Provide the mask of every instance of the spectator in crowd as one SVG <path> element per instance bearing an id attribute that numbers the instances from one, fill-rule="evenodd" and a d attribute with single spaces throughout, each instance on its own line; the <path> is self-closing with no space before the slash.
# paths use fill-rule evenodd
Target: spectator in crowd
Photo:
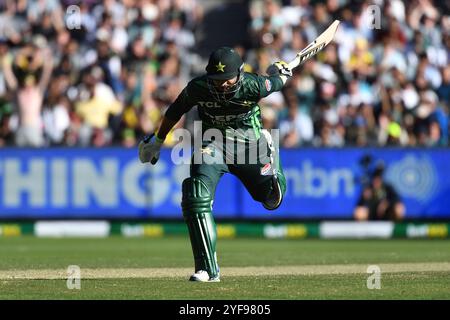
<path id="1" fill-rule="evenodd" d="M 438 95 L 443 104 L 445 104 L 447 107 L 450 106 L 450 64 L 442 68 L 442 82 L 437 92 Z"/>
<path id="2" fill-rule="evenodd" d="M 312 121 L 314 130 L 313 146 L 341 146 L 346 145 L 369 146 L 419 146 L 448 145 L 448 103 L 446 99 L 446 83 L 444 71 L 448 64 L 449 50 L 444 41 L 450 32 L 448 18 L 442 17 L 437 2 L 425 1 L 412 1 L 411 6 L 406 6 L 404 1 L 396 0 L 381 4 L 380 29 L 373 28 L 368 23 L 374 20 L 368 8 L 369 2 L 343 1 L 324 4 L 307 1 L 267 1 L 266 7 L 259 1 L 252 1 L 249 10 L 252 21 L 252 31 L 255 39 L 281 39 L 283 49 L 278 53 L 273 51 L 272 56 L 282 55 L 287 60 L 293 56 L 290 50 L 300 42 L 302 48 L 311 41 L 331 23 L 333 18 L 342 20 L 334 42 L 310 62 L 297 70 L 292 80 L 295 85 L 291 86 L 283 93 L 287 96 L 296 90 L 301 104 L 310 104 L 312 112 L 301 113 Z M 283 113 L 279 112 L 282 143 L 286 147 L 308 145 L 308 140 L 299 141 L 293 129 L 298 117 L 283 117 Z M 423 94 L 430 90 L 438 94 L 438 99 L 426 103 L 430 105 L 430 111 L 419 108 Z M 273 43 L 259 40 L 248 52 L 250 56 L 253 50 L 274 49 Z M 280 9 L 263 10 L 265 8 L 278 8 L 282 3 L 286 5 Z M 306 84 L 312 94 L 304 95 Z M 285 15 L 284 19 L 276 19 L 280 13 Z M 288 98 L 285 106 L 289 108 Z M 271 56 L 266 63 L 272 62 Z M 258 71 L 262 67 L 256 65 Z"/>
<path id="3" fill-rule="evenodd" d="M 400 198 L 395 188 L 383 179 L 383 168 L 378 168 L 373 174 L 369 183 L 364 186 L 360 197 L 354 211 L 354 219 L 359 221 L 376 220 L 384 220 L 399 221 L 403 219 L 405 214 L 405 207 Z"/>
<path id="4" fill-rule="evenodd" d="M 109 143 L 113 138 L 113 133 L 110 127 L 110 115 L 119 115 L 122 111 L 122 106 L 121 102 L 117 100 L 111 87 L 110 87 L 103 82 L 104 77 L 103 70 L 97 66 L 86 72 L 83 78 L 83 83 L 82 94 L 86 94 L 86 100 L 79 102 L 76 106 L 76 111 L 84 123 L 80 129 L 80 142 L 82 146 L 94 145 L 95 146 L 102 146 Z"/>
<path id="5" fill-rule="evenodd" d="M 0 145 L 35 146 L 99 146 L 119 145 L 130 146 L 144 134 L 153 130 L 158 124 L 167 106 L 192 77 L 203 71 L 206 61 L 197 51 L 196 44 L 203 36 L 200 26 L 207 13 L 198 0 L 123 0 L 36 0 L 6 0 L 0 3 Z M 342 20 L 335 39 L 313 59 L 295 70 L 292 79 L 281 93 L 261 102 L 267 125 L 280 129 L 280 144 L 288 148 L 310 145 L 320 147 L 365 146 L 449 146 L 450 66 L 450 20 L 448 3 L 434 0 L 397 0 L 377 2 L 381 17 L 375 17 L 370 9 L 371 1 L 252 0 L 241 4 L 248 6 L 248 41 L 236 46 L 246 62 L 245 71 L 263 73 L 269 65 L 280 58 L 287 61 L 314 39 L 335 19 Z M 96 91 L 110 102 L 107 106 L 98 100 Z M 79 6 L 72 13 L 79 16 L 65 14 L 70 5 Z M 165 143 L 173 143 L 169 136 Z"/>
<path id="6" fill-rule="evenodd" d="M 35 147 L 40 147 L 44 145 L 44 136 L 42 116 L 42 109 L 45 91 L 49 82 L 53 67 L 53 61 L 50 49 L 46 47 L 45 39 L 41 36 L 36 36 L 33 43 L 29 43 L 21 49 L 15 57 L 6 55 L 2 60 L 4 75 L 8 89 L 15 93 L 15 98 L 18 108 L 18 128 L 15 135 L 15 141 L 16 145 L 22 147 L 26 146 Z"/>

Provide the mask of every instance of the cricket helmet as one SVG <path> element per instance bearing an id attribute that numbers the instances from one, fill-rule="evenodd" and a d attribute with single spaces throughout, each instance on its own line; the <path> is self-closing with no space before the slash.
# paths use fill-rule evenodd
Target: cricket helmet
<path id="1" fill-rule="evenodd" d="M 236 93 L 242 85 L 244 64 L 240 55 L 234 50 L 228 47 L 221 47 L 211 53 L 208 64 L 206 67 L 208 88 L 218 101 L 230 100 Z M 218 81 L 226 81 L 234 78 L 237 77 L 237 80 L 235 84 L 229 87 L 224 91 L 215 83 Z"/>
<path id="2" fill-rule="evenodd" d="M 243 62 L 241 57 L 236 51 L 231 48 L 227 47 L 221 47 L 211 53 L 208 64 L 206 68 L 207 74 L 209 78 L 216 80 L 228 80 L 233 78 L 239 75 L 243 68 Z"/>

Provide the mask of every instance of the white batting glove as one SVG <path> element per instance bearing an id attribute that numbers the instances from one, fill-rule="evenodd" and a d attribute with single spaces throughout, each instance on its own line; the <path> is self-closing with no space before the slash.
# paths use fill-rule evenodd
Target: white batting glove
<path id="1" fill-rule="evenodd" d="M 139 158 L 142 163 L 150 162 L 154 165 L 158 161 L 160 154 L 160 150 L 164 140 L 159 139 L 155 134 L 150 134 L 152 135 L 145 136 L 143 140 L 139 143 L 138 147 L 139 151 Z"/>

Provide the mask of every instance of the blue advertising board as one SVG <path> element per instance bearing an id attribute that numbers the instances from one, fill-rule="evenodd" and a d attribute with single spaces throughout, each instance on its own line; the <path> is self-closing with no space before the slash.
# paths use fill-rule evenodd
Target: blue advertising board
<path id="1" fill-rule="evenodd" d="M 180 218 L 181 183 L 189 174 L 189 164 L 173 164 L 170 149 L 163 149 L 158 165 L 142 165 L 137 158 L 136 149 L 115 148 L 99 149 L 57 148 L 53 149 L 28 149 L 2 148 L 0 152 L 0 219 L 29 218 L 33 219 L 52 218 L 119 218 L 123 219 Z M 303 148 L 281 150 L 281 158 L 288 185 L 286 196 L 280 208 L 274 211 L 268 211 L 252 199 L 239 180 L 229 174 L 222 178 L 217 189 L 214 204 L 214 214 L 216 218 L 288 219 L 350 219 L 361 190 L 360 178 L 364 172 L 360 162 L 364 155 L 371 154 L 374 163 L 381 160 L 385 163 L 385 179 L 392 183 L 399 193 L 406 206 L 406 218 L 450 218 L 450 149 L 325 149 Z"/>

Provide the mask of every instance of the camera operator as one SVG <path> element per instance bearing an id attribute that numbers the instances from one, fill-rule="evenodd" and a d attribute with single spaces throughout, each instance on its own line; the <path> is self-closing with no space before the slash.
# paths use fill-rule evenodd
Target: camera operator
<path id="1" fill-rule="evenodd" d="M 397 192 L 392 185 L 383 180 L 384 166 L 378 166 L 371 175 L 370 181 L 363 186 L 363 190 L 354 211 L 354 218 L 359 221 L 374 220 L 389 220 L 398 221 L 404 219 L 405 207 L 400 198 Z"/>
<path id="2" fill-rule="evenodd" d="M 14 100 L 18 109 L 19 121 L 19 125 L 15 139 L 18 146 L 40 147 L 44 145 L 44 137 L 42 117 L 42 108 L 45 91 L 49 82 L 53 67 L 53 59 L 51 50 L 46 47 L 46 39 L 38 36 L 33 39 L 33 42 L 28 42 L 19 50 L 15 56 L 12 53 L 8 52 L 0 57 L 0 61 L 8 88 L 14 95 Z"/>

